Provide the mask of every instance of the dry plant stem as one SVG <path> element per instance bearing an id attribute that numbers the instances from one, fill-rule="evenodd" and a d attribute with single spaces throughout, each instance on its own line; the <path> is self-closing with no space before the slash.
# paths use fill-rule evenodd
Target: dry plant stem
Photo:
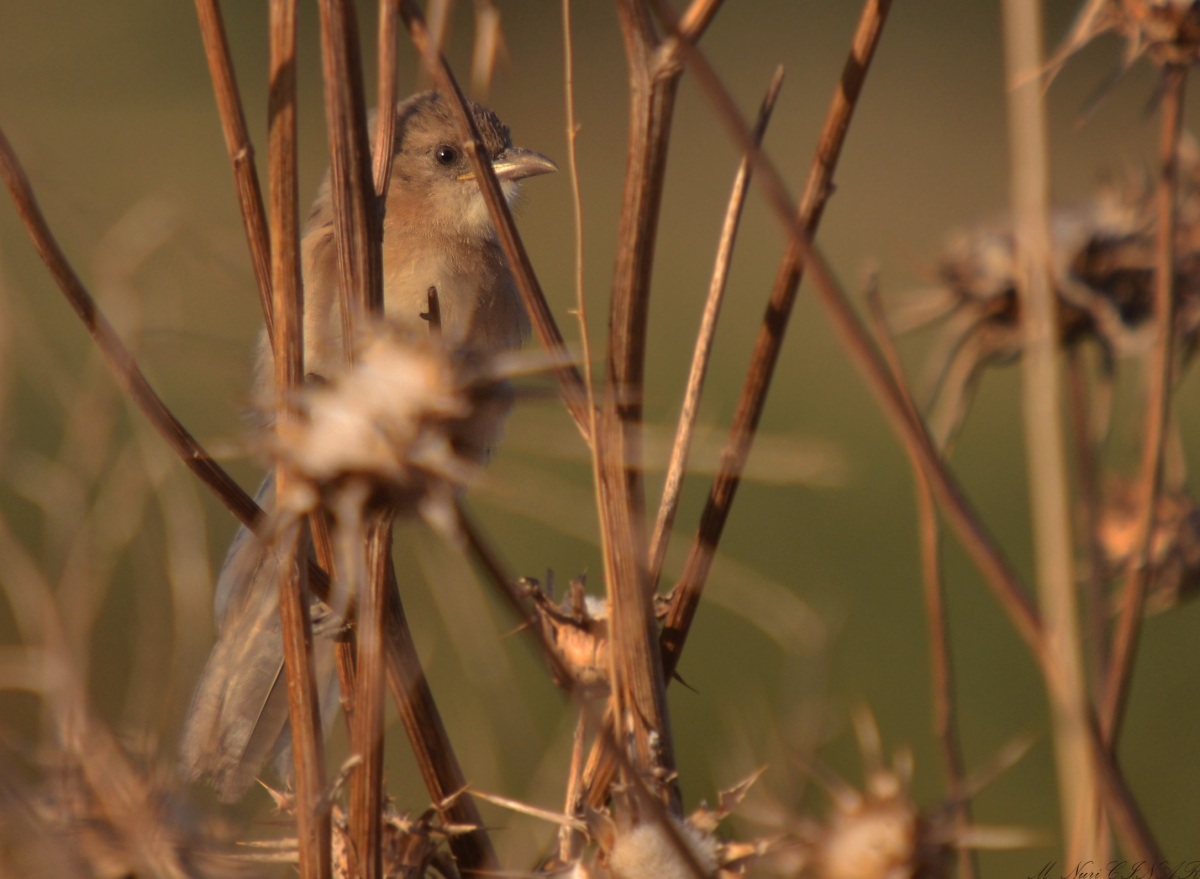
<path id="1" fill-rule="evenodd" d="M 323 0 L 319 3 L 326 115 L 331 155 L 331 185 L 335 218 L 345 353 L 353 363 L 356 326 L 368 315 L 383 315 L 382 259 L 382 222 L 368 145 L 359 38 L 355 10 L 350 0 Z M 358 617 L 374 629 L 369 635 L 360 631 L 356 669 L 357 684 L 350 738 L 363 762 L 352 771 L 349 821 L 359 863 L 368 879 L 381 875 L 380 829 L 382 769 L 382 695 L 379 646 L 384 601 L 378 596 L 370 609 L 374 617 Z M 382 556 L 384 567 L 390 547 L 390 528 L 371 528 L 366 538 L 366 553 L 371 559 Z M 385 107 L 384 116 L 393 117 L 392 107 Z M 366 590 L 354 590 L 361 597 Z"/>
<path id="2" fill-rule="evenodd" d="M 648 7 L 637 0 L 620 0 L 617 7 L 626 53 L 630 96 L 628 152 L 610 312 L 604 391 L 594 438 L 597 462 L 596 492 L 610 619 L 609 683 L 618 740 L 628 740 L 635 771 L 649 777 L 668 778 L 674 771 L 673 743 L 666 700 L 666 690 L 646 564 L 645 503 L 640 442 L 649 288 L 673 110 L 681 71 L 677 65 L 665 71 L 657 66 L 658 42 Z M 681 814 L 681 798 L 677 783 L 663 784 L 661 794 L 676 814 Z"/>
<path id="3" fill-rule="evenodd" d="M 1098 539 L 1098 520 L 1101 500 L 1099 485 L 1098 449 L 1092 437 L 1090 403 L 1088 381 L 1082 352 L 1073 346 L 1065 352 L 1068 396 L 1081 511 L 1078 529 L 1085 546 L 1088 568 L 1084 594 L 1085 599 L 1084 618 L 1087 631 L 1084 640 L 1088 672 L 1093 694 L 1100 692 L 1107 667 L 1108 645 L 1108 607 L 1106 599 L 1104 569 L 1106 565 Z"/>
<path id="4" fill-rule="evenodd" d="M 178 456 L 204 483 L 210 487 L 239 520 L 255 530 L 259 529 L 262 512 L 246 492 L 218 465 L 167 407 L 151 387 L 130 352 L 92 298 L 67 260 L 46 222 L 23 170 L 5 135 L 0 130 L 0 173 L 34 245 L 53 278 L 107 361 L 117 381 Z"/>
<path id="5" fill-rule="evenodd" d="M 725 447 L 692 544 L 664 626 L 662 645 L 668 678 L 676 668 L 740 481 L 764 406 L 803 269 L 803 256 L 794 239 L 788 246 L 775 281 Z M 868 0 L 860 17 L 849 56 L 825 120 L 796 221 L 791 218 L 791 200 L 786 198 L 789 227 L 794 221 L 807 240 L 815 233 L 831 189 L 831 182 L 849 125 L 891 5 L 890 0 Z M 683 57 L 695 72 L 706 69 L 696 61 L 703 55 L 689 43 Z M 740 146 L 755 161 L 763 155 L 754 146 L 753 137 L 747 130 Z M 782 188 L 774 171 L 770 169 L 775 185 Z"/>
<path id="6" fill-rule="evenodd" d="M 350 803 L 351 831 L 363 876 L 367 879 L 379 879 L 382 874 L 381 845 L 381 819 L 384 804 L 383 783 L 384 685 L 383 630 L 386 620 L 386 593 L 389 582 L 392 518 L 389 511 L 369 512 L 365 546 L 367 557 L 364 580 L 360 584 L 357 624 L 358 654 L 354 719 L 351 728 L 351 744 L 354 753 L 362 758 L 362 763 L 352 771 L 350 778 Z"/>
<path id="7" fill-rule="evenodd" d="M 575 295 L 576 316 L 579 323 L 583 363 L 587 422 L 585 436 L 589 438 L 596 434 L 596 411 L 592 369 L 592 357 L 584 288 L 584 249 L 582 200 L 577 161 L 577 139 L 579 127 L 576 121 L 574 93 L 573 42 L 571 32 L 571 0 L 563 0 L 564 81 L 568 152 L 568 176 L 571 188 L 574 227 Z M 599 478 L 595 444 L 589 441 L 589 449 L 594 479 Z"/>
<path id="8" fill-rule="evenodd" d="M 1171 64 L 1164 67 L 1163 112 L 1156 205 L 1158 219 L 1155 279 L 1155 341 L 1148 371 L 1144 445 L 1139 475 L 1140 505 L 1136 549 L 1130 561 L 1123 588 L 1103 697 L 1102 727 L 1105 739 L 1115 751 L 1129 689 L 1143 616 L 1144 600 L 1152 570 L 1148 562 L 1152 546 L 1155 516 L 1162 483 L 1163 453 L 1170 413 L 1170 384 L 1173 365 L 1174 269 L 1174 242 L 1176 231 L 1176 198 L 1178 175 L 1178 151 L 1184 107 L 1186 67 Z"/>
<path id="9" fill-rule="evenodd" d="M 378 57 L 376 136 L 372 162 L 374 191 L 379 205 L 385 204 L 394 152 L 393 147 L 396 118 L 394 109 L 397 104 L 397 52 L 398 10 L 395 0 L 380 0 L 379 8 L 377 45 Z"/>
<path id="10" fill-rule="evenodd" d="M 571 361 L 560 331 L 538 282 L 490 163 L 481 148 L 479 134 L 472 115 L 467 108 L 466 99 L 445 59 L 433 46 L 422 12 L 413 0 L 398 0 L 400 13 L 416 49 L 425 60 L 437 88 L 450 100 L 467 147 L 467 152 L 507 262 L 513 274 L 535 332 L 543 346 L 559 365 L 555 372 L 564 401 L 585 439 L 591 436 L 583 377 Z"/>
<path id="11" fill-rule="evenodd" d="M 582 711 L 577 720 L 573 739 L 564 808 L 564 814 L 574 816 L 582 813 L 584 789 L 583 781 L 584 758 L 586 746 L 587 720 Z M 585 839 L 583 833 L 571 826 L 563 825 L 559 832 L 559 850 L 558 855 L 560 862 L 567 864 L 577 862 L 582 853 Z"/>
<path id="12" fill-rule="evenodd" d="M 549 642 L 542 628 L 526 609 L 520 594 L 499 557 L 460 504 L 456 508 L 456 530 L 465 541 L 474 559 L 492 584 L 524 623 L 523 627 L 533 638 L 539 651 L 550 667 L 553 678 L 569 697 L 577 697 L 582 720 L 595 726 L 600 719 L 596 701 L 587 699 L 584 686 L 565 663 L 556 647 Z M 641 812 L 638 820 L 653 820 L 662 829 L 679 856 L 698 879 L 704 879 L 707 875 L 697 860 L 695 854 L 682 838 L 677 825 L 671 819 L 666 806 L 650 788 L 647 780 L 638 773 L 628 755 L 617 740 L 619 734 L 606 722 L 598 726 L 599 746 L 612 757 L 630 780 L 627 791 L 635 800 Z"/>
<path id="13" fill-rule="evenodd" d="M 479 876 L 498 869 L 498 860 L 474 799 L 465 792 L 467 784 L 422 668 L 396 583 L 393 570 L 388 566 L 389 581 L 385 596 L 384 650 L 387 684 L 397 704 L 398 714 L 412 748 L 414 758 L 433 803 L 448 802 L 443 811 L 447 823 L 476 828 L 470 832 L 451 835 L 449 845 L 461 874 L 465 876 Z"/>
<path id="14" fill-rule="evenodd" d="M 778 275 L 727 441 L 704 509 L 696 538 L 691 546 L 660 637 L 665 679 L 669 680 L 677 666 L 749 454 L 800 277 L 801 265 L 799 244 L 790 244 Z M 849 57 L 829 110 L 810 173 L 805 202 L 799 220 L 804 230 L 815 230 L 831 187 L 831 180 L 853 111 L 890 7 L 890 0 L 869 0 L 860 18 Z M 785 222 L 791 227 L 792 202 L 773 167 L 764 158 L 721 83 L 698 50 L 660 4 L 659 15 L 676 38 L 671 46 L 696 72 L 709 94 L 723 95 L 726 121 L 738 125 L 739 147 L 769 176 L 768 192 L 783 192 Z M 589 804 L 597 808 L 604 798 L 615 767 L 593 748 L 586 773 Z M 711 22 L 711 15 L 697 14 L 700 25 Z"/>
<path id="15" fill-rule="evenodd" d="M 379 34 L 376 41 L 379 55 L 379 72 L 377 90 L 376 131 L 376 142 L 371 160 L 371 172 L 378 203 L 383 205 L 388 194 L 388 184 L 391 177 L 392 144 L 396 138 L 396 38 L 401 11 L 396 9 L 396 0 L 379 0 Z"/>
<path id="16" fill-rule="evenodd" d="M 296 0 L 271 0 L 270 9 L 269 189 L 272 254 L 273 315 L 275 320 L 274 353 L 277 428 L 296 420 L 295 392 L 303 377 L 303 293 L 300 280 L 296 116 Z M 330 815 L 319 806 L 326 789 L 322 727 L 312 659 L 311 603 L 306 575 L 307 542 L 301 522 L 294 519 L 284 528 L 282 550 L 290 562 L 284 566 L 278 589 L 296 784 L 296 811 L 300 874 L 307 879 L 328 879 L 331 870 Z M 281 462 L 276 467 L 277 498 L 286 496 L 294 477 Z"/>
<path id="17" fill-rule="evenodd" d="M 956 701 L 945 604 L 945 591 L 940 560 L 940 534 L 935 503 L 928 479 L 916 458 L 910 453 L 917 499 L 924 602 L 929 631 L 931 674 L 933 689 L 933 731 L 940 745 L 946 773 L 948 800 L 952 805 L 957 830 L 964 833 L 971 823 L 969 795 L 956 724 Z M 907 385 L 902 366 L 891 335 L 877 287 L 871 286 L 867 296 L 868 310 L 877 344 L 888 366 L 897 389 L 903 397 L 911 419 L 919 421 L 920 415 Z M 964 879 L 974 879 L 978 874 L 977 858 L 973 850 L 962 846 L 958 851 L 959 875 Z"/>
<path id="18" fill-rule="evenodd" d="M 326 116 L 331 156 L 331 192 L 334 209 L 345 349 L 352 357 L 355 323 L 366 314 L 382 314 L 381 218 L 372 180 L 366 126 L 358 32 L 354 6 L 347 0 L 320 0 L 321 37 Z"/>
<path id="19" fill-rule="evenodd" d="M 750 160 L 748 156 L 742 159 L 737 171 L 718 245 L 714 268 L 697 338 L 657 517 L 650 545 L 649 578 L 652 589 L 657 587 L 680 497 L 699 406 L 731 263 L 751 174 Z M 760 147 L 783 80 L 783 68 L 778 66 L 761 106 L 753 134 L 755 146 Z"/>
<path id="20" fill-rule="evenodd" d="M 922 464 L 941 509 L 966 550 L 1033 655 L 1054 699 L 1061 692 L 1061 681 L 1056 668 L 1046 659 L 1040 618 L 1014 572 L 936 452 L 923 425 L 908 418 L 906 407 L 878 354 L 825 261 L 793 217 L 793 206 L 778 172 L 765 152 L 751 152 L 756 168 L 758 183 L 809 274 L 818 300 L 827 313 L 852 362 L 858 367 L 892 429 Z M 1102 781 L 1114 824 L 1128 850 L 1147 862 L 1163 859 L 1132 795 L 1110 753 L 1102 746 L 1097 719 L 1089 712 L 1087 746 Z M 698 48 L 687 46 L 683 56 L 705 95 L 740 149 L 749 149 L 752 143 L 749 127 L 741 117 L 728 93 Z"/>
<path id="21" fill-rule="evenodd" d="M 196 0 L 195 5 L 226 144 L 231 160 L 239 202 L 269 339 L 274 337 L 271 284 L 271 258 L 266 216 L 254 160 L 253 149 L 246 125 L 218 0 Z"/>
<path id="22" fill-rule="evenodd" d="M 1040 0 L 1004 0 L 1003 13 L 1010 157 L 1011 200 L 1014 219 L 1018 288 L 1022 318 L 1022 398 L 1037 591 L 1042 619 L 1043 647 L 1047 661 L 1057 669 L 1061 685 L 1051 698 L 1052 734 L 1065 840 L 1069 859 L 1078 861 L 1097 854 L 1098 785 L 1084 740 L 1089 706 L 1080 633 L 1061 401 L 1061 379 L 1059 366 L 1057 301 L 1051 258 L 1046 124 L 1041 84 L 1033 73 L 1042 69 Z"/>
<path id="23" fill-rule="evenodd" d="M 5 134 L 0 130 L 0 172 L 36 248 L 62 292 L 83 323 L 113 371 L 116 380 L 182 461 L 246 527 L 263 537 L 264 513 L 247 493 L 219 466 L 178 420 L 149 385 L 135 361 L 75 274 L 49 229 Z M 422 778 L 434 801 L 439 802 L 463 790 L 466 783 L 423 673 L 394 581 L 388 591 L 385 654 L 388 683 L 413 748 Z M 450 846 L 465 873 L 497 865 L 487 833 L 483 829 L 451 837 Z M 482 821 L 473 800 L 465 794 L 455 798 L 445 812 L 451 823 L 482 828 Z M 325 572 L 312 563 L 308 565 L 309 586 L 319 600 L 329 600 L 329 581 Z"/>

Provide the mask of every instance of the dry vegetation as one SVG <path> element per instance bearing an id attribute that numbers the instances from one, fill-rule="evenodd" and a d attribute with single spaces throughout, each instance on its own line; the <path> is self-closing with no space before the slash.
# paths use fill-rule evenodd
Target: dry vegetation
<path id="1" fill-rule="evenodd" d="M 1013 220 L 950 238 L 933 293 L 890 307 L 871 289 L 863 318 L 815 244 L 841 153 L 893 4 L 866 0 L 800 196 L 794 197 L 762 142 L 781 82 L 776 77 L 755 118 L 737 106 L 705 54 L 703 36 L 723 10 L 719 0 L 613 2 L 627 54 L 629 148 L 608 314 L 587 313 L 581 275 L 571 318 L 552 313 L 489 164 L 475 149 L 468 153 L 542 351 L 498 362 L 462 361 L 432 338 L 414 340 L 373 323 L 382 306 L 378 211 L 391 157 L 368 141 L 355 5 L 321 0 L 322 53 L 343 291 L 364 325 L 353 369 L 301 394 L 280 392 L 275 435 L 256 439 L 275 465 L 281 511 L 269 518 L 198 442 L 142 373 L 121 317 L 122 278 L 156 247 L 143 232 L 110 241 L 118 268 L 90 292 L 58 245 L 14 150 L 0 133 L 0 173 L 47 268 L 92 337 L 108 374 L 55 382 L 65 408 L 79 401 L 57 450 L 24 459 L 25 495 L 53 515 L 49 539 L 67 561 L 54 584 L 30 552 L 15 513 L 0 522 L 3 592 L 16 637 L 0 651 L 0 683 L 33 695 L 47 730 L 41 754 L 0 754 L 0 871 L 5 875 L 191 876 L 254 875 L 286 862 L 306 877 L 556 875 L 603 877 L 786 875 L 855 879 L 977 875 L 976 848 L 1014 848 L 1058 832 L 1062 863 L 1165 860 L 1117 754 L 1144 614 L 1171 611 L 1195 593 L 1200 561 L 1200 514 L 1188 493 L 1171 396 L 1191 358 L 1200 321 L 1200 159 L 1182 131 L 1184 83 L 1200 45 L 1200 5 L 1162 0 L 1091 0 L 1056 56 L 1040 58 L 1037 2 L 1006 2 Z M 876 722 L 865 709 L 854 720 L 864 779 L 851 785 L 809 755 L 749 808 L 759 825 L 727 822 L 755 796 L 758 772 L 719 795 L 716 805 L 686 810 L 674 736 L 667 702 L 756 438 L 802 278 L 913 464 L 934 692 L 933 732 L 944 757 L 944 795 L 933 805 L 914 801 L 912 756 L 903 747 L 887 760 Z M 121 563 L 143 584 L 172 584 L 172 594 L 137 595 L 155 609 L 172 602 L 181 641 L 211 581 L 194 491 L 179 461 L 238 518 L 298 562 L 281 566 L 279 589 L 293 735 L 293 782 L 272 794 L 278 817 L 265 832 L 199 800 L 173 780 L 174 744 L 119 737 L 95 709 L 86 664 L 97 616 Z M 425 518 L 508 608 L 543 665 L 534 686 L 558 686 L 576 727 L 557 812 L 474 788 L 438 710 L 439 693 L 426 680 L 389 560 L 394 518 Z M 478 467 L 453 451 L 464 422 L 502 415 L 508 378 L 529 392 L 561 397 L 592 467 L 603 571 L 555 596 L 552 585 L 519 575 L 460 499 Z M 971 774 L 960 753 L 939 537 L 944 526 L 965 549 L 1044 679 L 1061 800 L 1059 829 L 981 826 L 970 815 L 973 798 L 1024 753 L 1017 743 Z M 698 88 L 719 127 L 743 155 L 721 236 L 661 500 L 647 497 L 643 406 L 652 270 L 677 93 L 685 77 Z M 296 78 L 296 2 L 270 0 L 270 137 L 264 145 L 267 186 L 259 182 L 217 0 L 195 0 L 281 391 L 300 385 Z M 1042 90 L 1094 36 L 1111 30 L 1128 41 L 1127 63 L 1154 63 L 1161 73 L 1159 165 L 1149 177 L 1114 181 L 1083 208 L 1049 209 Z M 768 205 L 787 241 L 699 520 L 676 516 L 743 205 L 752 192 Z M 1030 585 L 1014 569 L 949 466 L 953 442 L 985 367 L 1021 360 L 1037 565 Z M 378 95 L 394 103 L 398 56 L 423 58 L 433 85 L 451 99 L 464 137 L 478 138 L 458 81 L 439 50 L 452 4 L 383 0 L 378 9 Z M 1115 373 L 1143 363 L 1141 457 L 1136 473 L 1117 473 L 1105 457 Z M 313 639 L 336 639 L 350 760 L 328 758 L 312 676 Z M 428 798 L 394 803 L 385 787 L 385 707 L 394 702 Z M 480 800 L 546 828 L 540 861 L 501 863 Z M 928 353 L 932 403 L 909 389 L 891 334 L 934 322 L 941 333 Z M 503 42 L 500 13 L 490 0 L 476 0 L 472 90 L 485 90 Z M 162 685 L 155 658 L 166 635 L 148 632 L 129 655 L 129 680 Z M 569 0 L 563 0 L 570 155 L 560 164 L 576 185 Z M 121 409 L 113 379 L 144 417 L 127 448 L 118 448 L 111 425 Z M 126 558 L 126 550 L 154 506 L 162 558 Z M 817 806 L 781 792 L 811 777 L 829 796 Z M 37 323 L 3 298 L 0 335 Z M 671 539 L 688 546 L 679 576 L 663 574 Z M 87 475 L 88 497 L 73 495 L 66 471 Z M 584 211 L 577 201 L 578 252 L 582 261 Z"/>

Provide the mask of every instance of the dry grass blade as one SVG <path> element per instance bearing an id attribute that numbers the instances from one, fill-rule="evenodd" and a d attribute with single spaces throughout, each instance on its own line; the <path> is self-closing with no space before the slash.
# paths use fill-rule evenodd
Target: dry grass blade
<path id="1" fill-rule="evenodd" d="M 749 157 L 744 157 L 739 165 L 720 237 L 711 281 L 696 342 L 658 513 L 650 545 L 649 579 L 653 588 L 658 583 L 677 509 L 697 418 L 699 402 L 706 376 L 718 319 L 723 299 L 746 196 L 749 189 L 751 169 Z M 760 147 L 783 80 L 783 67 L 778 67 L 760 109 L 754 132 L 755 147 Z"/>
<path id="2" fill-rule="evenodd" d="M 1142 622 L 1145 597 L 1152 569 L 1148 562 L 1154 536 L 1155 513 L 1162 487 L 1163 455 L 1170 413 L 1170 391 L 1174 352 L 1175 279 L 1176 195 L 1178 187 L 1179 157 L 1187 68 L 1173 64 L 1164 67 L 1163 113 L 1157 193 L 1157 233 L 1154 290 L 1155 340 L 1148 373 L 1144 442 L 1139 478 L 1141 509 L 1137 543 L 1121 594 L 1120 608 L 1102 699 L 1102 727 L 1107 741 L 1115 747 L 1123 717 Z"/>
<path id="3" fill-rule="evenodd" d="M 303 377 L 303 292 L 300 279 L 296 117 L 296 0 L 272 0 L 270 7 L 270 78 L 269 129 L 270 217 L 273 242 L 272 263 L 276 405 L 276 425 L 286 428 L 296 417 L 295 393 Z M 306 574 L 307 541 L 302 523 L 293 519 L 283 531 L 283 550 L 287 559 L 279 585 L 279 601 L 296 785 L 296 811 L 300 874 L 307 879 L 331 876 L 331 845 L 329 813 L 318 806 L 325 789 L 324 745 L 312 656 L 311 602 Z M 277 496 L 286 496 L 293 476 L 282 460 L 276 467 Z"/>
<path id="4" fill-rule="evenodd" d="M 254 160 L 253 150 L 246 124 L 218 0 L 196 0 L 196 9 L 225 139 L 232 164 L 237 192 L 262 308 L 269 339 L 274 337 L 274 322 L 272 312 L 270 241 L 268 235 L 267 222 Z"/>

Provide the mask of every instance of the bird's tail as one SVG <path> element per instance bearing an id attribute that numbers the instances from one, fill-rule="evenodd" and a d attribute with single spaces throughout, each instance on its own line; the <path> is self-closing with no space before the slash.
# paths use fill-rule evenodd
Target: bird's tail
<path id="1" fill-rule="evenodd" d="M 285 561 L 275 549 L 242 526 L 230 547 L 217 582 L 214 598 L 217 640 L 195 691 L 185 724 L 181 745 L 181 771 L 190 779 L 208 778 L 224 802 L 241 798 L 269 759 L 276 757 L 279 775 L 287 777 L 290 767 L 290 734 L 281 629 L 278 608 L 279 577 Z M 315 671 L 323 709 L 329 708 L 336 689 L 334 646 L 329 638 L 315 638 L 313 647 Z M 261 508 L 270 510 L 274 503 L 274 476 L 268 474 L 256 496 Z M 323 710 L 326 727 L 333 710 Z"/>

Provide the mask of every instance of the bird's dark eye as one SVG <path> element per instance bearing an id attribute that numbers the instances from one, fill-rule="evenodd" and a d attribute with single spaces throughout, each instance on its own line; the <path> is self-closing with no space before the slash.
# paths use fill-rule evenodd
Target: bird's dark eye
<path id="1" fill-rule="evenodd" d="M 459 153 L 455 147 L 445 144 L 436 147 L 434 154 L 436 161 L 443 166 L 449 166 L 454 164 L 458 161 Z"/>

